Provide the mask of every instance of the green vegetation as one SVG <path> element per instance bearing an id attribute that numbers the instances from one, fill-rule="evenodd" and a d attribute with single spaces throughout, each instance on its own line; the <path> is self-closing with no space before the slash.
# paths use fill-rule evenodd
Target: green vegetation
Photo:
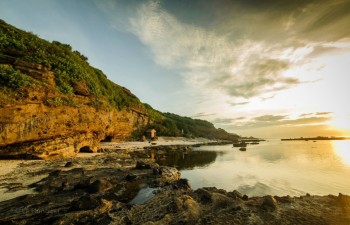
<path id="1" fill-rule="evenodd" d="M 174 136 L 197 137 L 202 137 L 212 139 L 233 140 L 237 139 L 237 135 L 229 134 L 225 130 L 221 129 L 216 129 L 213 124 L 207 121 L 198 119 L 194 119 L 187 117 L 182 117 L 178 115 L 170 113 L 166 113 L 163 115 L 167 118 L 163 120 L 159 129 L 162 134 L 163 131 L 162 126 L 166 129 L 164 133 L 165 136 Z M 154 123 L 156 127 L 159 123 Z"/>
<path id="2" fill-rule="evenodd" d="M 149 124 L 145 127 L 138 127 L 133 135 L 140 136 L 147 128 L 155 128 L 158 135 L 169 136 L 201 137 L 232 140 L 238 136 L 228 133 L 221 129 L 217 129 L 210 123 L 206 121 L 184 117 L 169 113 L 162 113 L 153 109 L 150 105 L 141 103 L 138 98 L 127 89 L 108 80 L 106 75 L 100 70 L 92 67 L 87 63 L 88 58 L 76 50 L 72 50 L 70 45 L 61 43 L 57 41 L 48 42 L 31 33 L 20 30 L 0 20 L 0 100 L 13 96 L 15 101 L 23 100 L 27 95 L 23 94 L 28 92 L 30 88 L 37 90 L 43 88 L 47 91 L 52 91 L 52 84 L 37 76 L 35 71 L 52 71 L 54 74 L 54 82 L 56 83 L 58 96 L 43 100 L 46 105 L 53 107 L 66 106 L 77 107 L 78 104 L 74 96 L 79 95 L 87 96 L 89 100 L 86 104 L 97 109 L 112 108 L 132 110 L 148 115 L 149 119 Z M 28 70 L 24 70 L 19 67 L 24 65 L 30 68 Z"/>
<path id="3" fill-rule="evenodd" d="M 76 51 L 72 51 L 72 47 L 67 44 L 63 44 L 57 41 L 52 41 L 52 43 L 42 39 L 31 33 L 22 31 L 11 26 L 0 20 L 0 54 L 11 60 L 21 60 L 27 62 L 41 65 L 55 73 L 55 81 L 60 92 L 64 94 L 73 94 L 75 85 L 79 83 L 85 83 L 88 88 L 88 94 L 103 98 L 109 102 L 110 106 L 115 107 L 121 110 L 127 108 L 143 109 L 143 104 L 134 96 L 128 92 L 128 90 L 108 80 L 106 76 L 99 70 L 90 66 L 87 61 L 87 57 Z M 24 85 L 22 77 L 17 76 L 19 83 L 13 85 Z M 6 80 L 0 84 L 9 85 Z M 3 73 L 1 70 L 1 79 L 3 79 Z M 10 73 L 7 70 L 6 74 Z"/>
<path id="4" fill-rule="evenodd" d="M 10 66 L 2 65 L 0 65 L 0 84 L 2 87 L 6 87 L 14 89 L 16 89 L 16 90 L 24 86 L 29 86 L 32 84 L 30 83 L 33 79 L 31 77 L 24 74 Z"/>
<path id="5" fill-rule="evenodd" d="M 197 137 L 202 137 L 211 139 L 232 140 L 236 140 L 239 135 L 231 134 L 222 129 L 215 128 L 213 124 L 207 121 L 198 119 L 194 119 L 187 117 L 185 117 L 170 113 L 162 113 L 154 109 L 146 103 L 145 105 L 149 116 L 154 122 L 146 128 L 152 128 L 156 130 L 158 136 L 173 136 L 177 137 L 182 136 L 190 138 Z"/>

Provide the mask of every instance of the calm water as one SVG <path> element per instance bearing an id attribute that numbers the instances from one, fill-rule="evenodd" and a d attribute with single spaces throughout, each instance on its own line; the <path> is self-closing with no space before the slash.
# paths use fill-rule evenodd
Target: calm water
<path id="1" fill-rule="evenodd" d="M 271 140 L 267 142 L 262 142 L 258 145 L 247 145 L 247 151 L 243 152 L 238 150 L 240 148 L 232 148 L 232 145 L 216 146 L 202 146 L 187 154 L 174 154 L 165 161 L 160 161 L 157 163 L 176 166 L 181 172 L 183 178 L 188 178 L 193 189 L 213 186 L 231 191 L 235 189 L 250 196 L 260 196 L 269 194 L 274 195 L 288 195 L 297 196 L 307 193 L 321 195 L 344 193 L 342 194 L 350 194 L 350 141 L 302 141 L 282 142 L 278 140 Z"/>

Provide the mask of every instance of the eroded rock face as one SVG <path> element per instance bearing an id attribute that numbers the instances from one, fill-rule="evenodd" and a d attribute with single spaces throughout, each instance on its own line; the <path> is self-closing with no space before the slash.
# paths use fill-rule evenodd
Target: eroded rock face
<path id="1" fill-rule="evenodd" d="M 4 108 L 0 108 L 0 156 L 19 156 L 24 155 L 47 159 L 51 157 L 69 157 L 80 151 L 80 149 L 86 147 L 90 148 L 92 152 L 96 152 L 100 142 L 107 136 L 111 136 L 115 140 L 122 140 L 128 138 L 135 129 L 137 124 L 140 126 L 145 125 L 148 117 L 132 111 L 102 110 L 97 111 L 94 107 L 84 106 L 78 108 L 65 106 L 55 107 L 46 106 L 42 104 L 31 104 L 16 106 L 9 106 Z"/>
<path id="2" fill-rule="evenodd" d="M 55 81 L 55 77 L 54 73 L 40 65 L 17 60 L 18 61 L 5 61 L 0 59 L 0 64 L 11 66 L 45 84 L 45 88 L 30 88 L 26 90 L 24 95 L 20 97 L 19 101 L 10 101 L 5 104 L 0 102 L 0 157 L 42 158 L 45 159 L 57 157 L 69 157 L 73 156 L 82 149 L 91 152 L 97 152 L 101 140 L 107 139 L 115 141 L 124 140 L 130 137 L 132 132 L 145 126 L 148 121 L 148 117 L 144 113 L 137 110 L 131 109 L 119 111 L 118 109 L 109 107 L 106 104 L 101 107 L 95 107 L 93 103 L 95 99 L 89 95 L 86 84 L 82 82 L 78 84 L 74 88 L 74 94 L 69 95 L 65 95 L 58 91 Z"/>

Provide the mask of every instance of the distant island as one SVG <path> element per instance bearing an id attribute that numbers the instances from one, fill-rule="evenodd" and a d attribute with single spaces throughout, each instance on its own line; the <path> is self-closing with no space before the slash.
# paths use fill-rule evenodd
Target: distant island
<path id="1" fill-rule="evenodd" d="M 350 140 L 350 138 L 348 137 L 330 137 L 318 136 L 316 137 L 309 137 L 291 138 L 281 139 L 281 141 L 306 141 L 313 140 L 311 141 L 324 140 Z"/>

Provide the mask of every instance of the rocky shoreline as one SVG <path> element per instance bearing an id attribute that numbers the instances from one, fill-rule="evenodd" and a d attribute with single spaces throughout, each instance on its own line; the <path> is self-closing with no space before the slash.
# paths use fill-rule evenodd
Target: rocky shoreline
<path id="1" fill-rule="evenodd" d="M 0 189 L 6 190 L 4 194 L 22 195 L 15 198 L 0 199 L 0 224 L 150 224 L 319 224 L 350 224 L 350 197 L 346 195 L 311 196 L 307 195 L 298 197 L 282 196 L 273 196 L 255 197 L 243 195 L 235 190 L 224 190 L 211 187 L 192 190 L 187 180 L 181 179 L 181 175 L 174 167 L 160 166 L 154 162 L 152 155 L 154 151 L 161 152 L 164 156 L 171 151 L 191 151 L 190 146 L 179 146 L 152 146 L 148 148 L 135 150 L 125 149 L 118 149 L 90 157 L 83 157 L 49 160 L 51 161 L 29 161 L 22 163 L 10 173 L 0 176 Z"/>

